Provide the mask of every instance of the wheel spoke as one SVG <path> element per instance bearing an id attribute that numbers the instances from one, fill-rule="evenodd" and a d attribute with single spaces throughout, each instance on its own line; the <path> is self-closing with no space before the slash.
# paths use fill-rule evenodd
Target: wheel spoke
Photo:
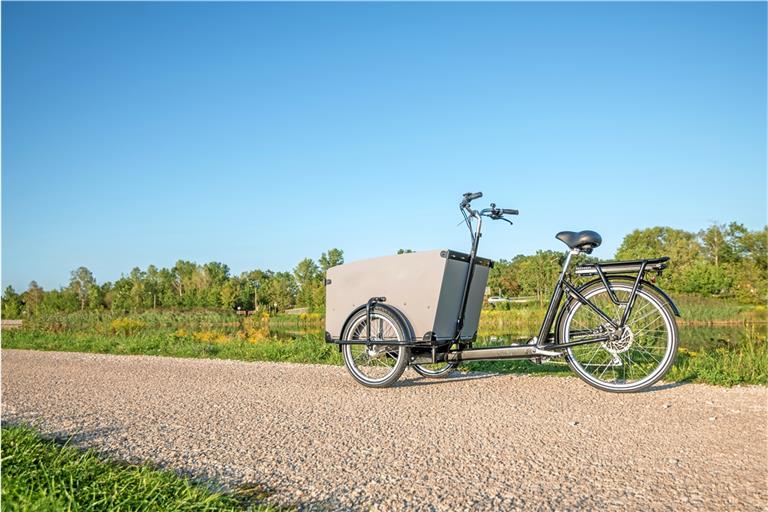
<path id="1" fill-rule="evenodd" d="M 592 356 L 590 359 L 587 363 L 587 365 L 591 364 L 595 357 L 600 352 L 601 348 L 598 344 L 595 344 L 595 349 L 593 353 L 592 352 Z"/>

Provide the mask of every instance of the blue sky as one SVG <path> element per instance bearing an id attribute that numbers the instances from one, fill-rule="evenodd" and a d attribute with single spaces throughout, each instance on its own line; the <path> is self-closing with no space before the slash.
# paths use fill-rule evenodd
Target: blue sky
<path id="1" fill-rule="evenodd" d="M 494 259 L 562 247 L 553 234 L 562 229 L 595 229 L 603 235 L 604 244 L 594 255 L 608 259 L 631 229 L 661 225 L 697 230 L 714 221 L 739 221 L 754 229 L 766 223 L 766 4 L 630 4 L 391 4 L 141 3 L 25 4 L 2 2 L 2 284 L 24 289 L 32 278 L 48 289 L 68 283 L 69 271 L 85 264 L 101 283 L 148 264 L 170 266 L 178 259 L 226 262 L 235 274 L 252 268 L 291 269 L 299 259 L 339 246 L 350 260 L 392 253 L 399 249 L 468 248 L 468 238 L 456 207 L 462 192 L 482 190 L 486 201 L 521 210 L 513 228 L 499 222 L 487 226 L 480 253 Z"/>

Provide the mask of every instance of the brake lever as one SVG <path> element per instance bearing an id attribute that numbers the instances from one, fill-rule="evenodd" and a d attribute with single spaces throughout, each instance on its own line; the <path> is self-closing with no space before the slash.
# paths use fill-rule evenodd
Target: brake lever
<path id="1" fill-rule="evenodd" d="M 487 214 L 488 217 L 494 220 L 502 220 L 512 225 L 513 225 L 512 221 L 504 217 L 501 209 L 498 209 L 494 203 L 491 203 L 491 207 L 489 212 Z"/>

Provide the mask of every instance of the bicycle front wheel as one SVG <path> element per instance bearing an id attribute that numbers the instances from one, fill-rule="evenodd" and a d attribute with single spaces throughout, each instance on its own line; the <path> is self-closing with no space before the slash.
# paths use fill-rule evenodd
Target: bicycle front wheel
<path id="1" fill-rule="evenodd" d="M 383 308 L 377 308 L 370 316 L 371 324 L 370 328 L 371 340 L 370 344 L 347 344 L 342 346 L 342 353 L 346 368 L 356 381 L 368 387 L 380 388 L 388 387 L 398 380 L 408 365 L 411 351 L 404 345 L 389 345 L 388 342 L 402 342 L 406 340 L 406 328 L 398 318 Z M 366 310 L 361 310 L 350 321 L 343 335 L 343 339 L 354 340 L 363 340 L 367 338 L 368 328 Z"/>
<path id="2" fill-rule="evenodd" d="M 566 307 L 559 331 L 561 343 L 566 343 L 613 334 L 613 339 L 607 341 L 574 346 L 566 348 L 566 359 L 573 371 L 589 384 L 602 390 L 614 392 L 633 392 L 647 388 L 663 377 L 673 364 L 678 344 L 678 333 L 675 321 L 663 300 L 651 289 L 640 286 L 630 315 L 621 331 L 611 332 L 610 324 L 591 308 L 575 300 Z M 603 283 L 597 283 L 581 292 L 583 296 L 618 323 L 624 312 L 624 305 L 615 305 Z M 626 303 L 631 295 L 632 284 L 612 282 L 611 286 L 620 303 Z"/>

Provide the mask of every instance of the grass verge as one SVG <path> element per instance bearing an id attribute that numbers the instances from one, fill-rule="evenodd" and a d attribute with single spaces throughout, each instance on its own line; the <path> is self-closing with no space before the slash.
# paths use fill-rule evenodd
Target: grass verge
<path id="1" fill-rule="evenodd" d="M 143 333 L 124 336 L 63 332 L 57 333 L 29 330 L 3 331 L 2 348 L 12 348 L 56 351 L 86 352 L 123 355 L 156 355 L 160 356 L 221 359 L 329 364 L 342 364 L 341 356 L 335 346 L 310 336 L 293 339 L 265 338 L 255 342 L 234 338 L 223 338 L 216 341 L 203 341 L 193 337 L 180 337 L 161 332 Z"/>
<path id="2" fill-rule="evenodd" d="M 768 348 L 765 341 L 749 339 L 736 350 L 721 347 L 713 351 L 701 352 L 690 351 L 685 348 L 679 348 L 676 362 L 664 380 L 681 382 L 688 381 L 702 382 L 726 386 L 745 384 L 768 384 Z"/>
<path id="3" fill-rule="evenodd" d="M 307 336 L 290 339 L 270 337 L 252 341 L 236 338 L 215 338 L 220 341 L 206 341 L 193 337 L 178 337 L 171 333 L 145 332 L 126 336 L 40 331 L 22 329 L 3 332 L 2 347 L 9 348 L 119 354 L 223 359 L 324 364 L 341 365 L 343 361 L 336 346 L 326 343 L 318 336 Z M 758 335 L 749 335 L 744 342 L 734 345 L 725 345 L 716 349 L 696 351 L 685 348 L 680 348 L 675 365 L 664 380 L 679 382 L 697 382 L 728 386 L 743 384 L 768 384 L 768 344 Z M 557 375 L 573 375 L 562 359 L 540 365 L 525 361 L 476 362 L 465 365 L 463 369 L 492 372 Z"/>
<path id="4" fill-rule="evenodd" d="M 135 465 L 105 460 L 92 450 L 81 450 L 65 443 L 43 438 L 30 428 L 18 426 L 3 426 L 1 442 L 2 462 L 2 498 L 3 510 L 16 511 L 100 510 L 165 511 L 266 511 L 276 510 L 245 495 L 218 493 L 169 471 L 158 470 L 146 465 Z"/>

